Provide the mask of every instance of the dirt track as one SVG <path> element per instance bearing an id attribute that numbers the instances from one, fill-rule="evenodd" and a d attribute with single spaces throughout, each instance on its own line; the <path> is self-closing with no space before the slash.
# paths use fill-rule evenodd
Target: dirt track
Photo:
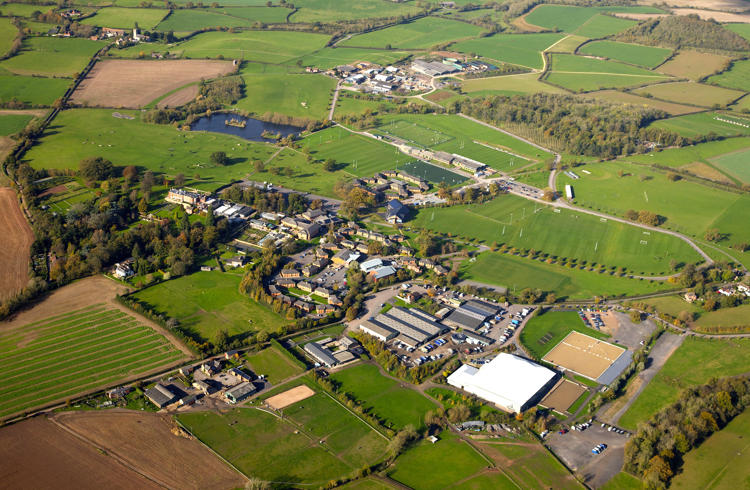
<path id="1" fill-rule="evenodd" d="M 231 72 L 234 68 L 232 62 L 216 60 L 105 60 L 97 63 L 72 96 L 71 102 L 75 104 L 86 104 L 92 106 L 116 108 L 141 108 L 166 93 L 202 79 L 211 79 Z"/>
<path id="2" fill-rule="evenodd" d="M 112 458 L 70 434 L 50 421 L 42 417 L 29 420 L 0 429 L 0 480 L 2 488 L 25 489 L 69 489 L 92 488 L 129 489 L 135 488 L 144 489 L 160 488 L 157 484 L 118 463 Z"/>
<path id="3" fill-rule="evenodd" d="M 85 440 L 94 447 L 103 449 L 115 461 L 157 483 L 169 488 L 202 488 L 221 489 L 243 487 L 245 478 L 233 470 L 196 440 L 176 435 L 172 430 L 174 426 L 169 416 L 162 414 L 155 414 L 121 410 L 69 412 L 56 414 L 52 420 Z"/>
<path id="4" fill-rule="evenodd" d="M 33 233 L 20 208 L 15 191 L 9 188 L 0 188 L 0 298 L 8 297 L 25 287 L 28 281 L 28 271 L 30 256 L 30 246 L 33 240 Z"/>

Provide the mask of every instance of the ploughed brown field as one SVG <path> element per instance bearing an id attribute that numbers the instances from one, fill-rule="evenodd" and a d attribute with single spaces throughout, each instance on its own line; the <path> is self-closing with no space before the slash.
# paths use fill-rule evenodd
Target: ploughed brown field
<path id="1" fill-rule="evenodd" d="M 178 435 L 168 415 L 111 410 L 96 412 L 70 412 L 60 413 L 48 418 L 39 417 L 0 429 L 0 476 L 3 488 L 110 488 L 114 489 L 189 488 L 225 489 L 243 487 L 246 480 L 219 459 L 198 441 Z"/>
<path id="2" fill-rule="evenodd" d="M 9 188 L 0 188 L 0 298 L 9 297 L 25 287 L 28 281 L 28 271 L 30 256 L 30 246 L 33 240 L 33 234 L 31 228 L 21 210 L 15 192 Z"/>
<path id="3" fill-rule="evenodd" d="M 190 83 L 213 78 L 232 72 L 234 67 L 231 61 L 211 60 L 105 60 L 97 63 L 86 78 L 79 86 L 71 98 L 72 103 L 91 106 L 118 108 L 140 108 L 171 91 L 176 90 Z"/>

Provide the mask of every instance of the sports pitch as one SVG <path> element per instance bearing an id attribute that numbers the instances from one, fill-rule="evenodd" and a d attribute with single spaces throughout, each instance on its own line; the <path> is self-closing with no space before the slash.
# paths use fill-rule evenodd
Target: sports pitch
<path id="1" fill-rule="evenodd" d="M 397 138 L 403 139 L 410 143 L 413 143 L 423 147 L 428 147 L 435 146 L 450 141 L 453 137 L 438 130 L 427 127 L 417 123 L 400 119 L 391 120 L 388 124 L 378 127 L 379 131 Z"/>
<path id="2" fill-rule="evenodd" d="M 625 351 L 625 349 L 577 332 L 571 332 L 546 355 L 543 360 L 594 380 L 598 379 Z"/>
<path id="3" fill-rule="evenodd" d="M 546 396 L 539 404 L 562 413 L 567 412 L 570 407 L 577 401 L 580 396 L 586 392 L 586 388 L 579 384 L 563 378 Z"/>

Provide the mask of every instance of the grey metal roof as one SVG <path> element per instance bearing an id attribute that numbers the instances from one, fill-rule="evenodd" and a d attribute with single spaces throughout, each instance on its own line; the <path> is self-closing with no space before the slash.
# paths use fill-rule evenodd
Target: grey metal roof
<path id="1" fill-rule="evenodd" d="M 330 367 L 339 363 L 333 356 L 330 351 L 322 347 L 315 342 L 310 342 L 304 346 L 304 350 L 320 362 Z"/>

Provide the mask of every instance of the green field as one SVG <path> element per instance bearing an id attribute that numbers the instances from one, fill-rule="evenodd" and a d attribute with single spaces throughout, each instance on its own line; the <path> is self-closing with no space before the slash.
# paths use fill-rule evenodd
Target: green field
<path id="1" fill-rule="evenodd" d="M 713 160 L 714 163 L 728 173 L 742 182 L 750 185 L 750 150 L 745 150 L 724 155 Z"/>
<path id="2" fill-rule="evenodd" d="M 14 40 L 18 35 L 18 29 L 11 23 L 10 19 L 4 18 L 0 18 L 0 57 L 9 51 Z"/>
<path id="3" fill-rule="evenodd" d="M 648 76 L 617 74 L 594 74 L 582 72 L 578 73 L 549 72 L 543 80 L 571 91 L 580 91 L 584 92 L 600 90 L 610 88 L 622 88 L 639 86 L 660 81 L 665 79 L 652 76 Z"/>
<path id="4" fill-rule="evenodd" d="M 551 158 L 550 154 L 497 130 L 456 115 L 417 115 L 400 114 L 381 117 L 381 123 L 376 132 L 388 133 L 432 149 L 461 155 L 484 163 L 493 168 L 504 171 L 513 170 L 530 162 L 526 160 L 546 160 Z"/>
<path id="5" fill-rule="evenodd" d="M 93 54 L 103 47 L 105 43 L 81 38 L 33 37 L 24 40 L 22 49 L 18 54 L 0 63 L 0 67 L 15 74 L 48 76 L 69 77 L 83 69 L 88 63 Z"/>
<path id="6" fill-rule="evenodd" d="M 352 179 L 352 174 L 345 170 L 336 170 L 332 172 L 325 171 L 322 164 L 308 163 L 303 153 L 285 147 L 283 150 L 267 162 L 262 172 L 253 171 L 247 175 L 253 180 L 272 183 L 283 187 L 292 188 L 296 190 L 334 198 L 338 197 L 334 189 L 337 182 Z"/>
<path id="7" fill-rule="evenodd" d="M 492 94 L 511 95 L 534 93 L 542 92 L 547 93 L 567 93 L 566 91 L 558 87 L 538 81 L 539 73 L 528 73 L 526 74 L 481 78 L 467 80 L 462 83 L 462 90 L 473 96 L 490 95 Z"/>
<path id="8" fill-rule="evenodd" d="M 245 474 L 262 480 L 322 485 L 330 481 L 349 474 L 363 466 L 375 463 L 384 453 L 388 442 L 367 425 L 325 394 L 319 393 L 284 409 L 285 419 L 254 408 L 236 408 L 223 414 L 211 412 L 195 412 L 178 414 L 177 419 L 202 441 Z"/>
<path id="9" fill-rule="evenodd" d="M 646 46 L 610 41 L 595 41 L 583 45 L 579 50 L 580 53 L 602 57 L 643 66 L 649 68 L 654 68 L 663 62 L 672 52 L 671 49 Z"/>
<path id="10" fill-rule="evenodd" d="M 441 208 L 427 208 L 419 211 L 413 222 L 415 226 L 430 229 L 437 232 L 474 239 L 490 245 L 496 242 L 521 249 L 531 249 L 554 256 L 585 261 L 588 266 L 602 264 L 608 267 L 624 267 L 638 275 L 658 275 L 670 273 L 670 260 L 697 262 L 701 259 L 687 243 L 669 235 L 653 232 L 646 232 L 639 228 L 574 211 L 544 206 L 513 195 L 502 195 L 490 201 L 479 205 L 466 205 Z"/>
<path id="11" fill-rule="evenodd" d="M 133 29 L 137 23 L 140 29 L 151 30 L 165 17 L 169 11 L 164 9 L 144 8 L 133 8 L 107 7 L 98 10 L 94 16 L 81 20 L 83 24 L 114 28 Z"/>
<path id="12" fill-rule="evenodd" d="M 485 253 L 478 256 L 475 262 L 465 263 L 461 270 L 463 278 L 504 287 L 516 292 L 528 287 L 552 292 L 560 299 L 588 299 L 597 296 L 617 297 L 643 294 L 660 291 L 670 287 L 667 283 L 624 278 L 556 265 L 547 264 L 529 259 L 496 253 Z"/>
<path id="13" fill-rule="evenodd" d="M 588 37 L 603 37 L 623 30 L 636 23 L 625 19 L 612 18 L 602 19 L 601 13 L 608 12 L 655 13 L 660 13 L 664 11 L 651 7 L 620 7 L 616 6 L 602 7 L 585 7 L 554 5 L 544 5 L 534 9 L 524 18 L 528 23 L 550 29 L 559 29 L 567 33 L 580 35 Z"/>
<path id="14" fill-rule="evenodd" d="M 0 136 L 8 136 L 17 133 L 26 127 L 26 126 L 35 116 L 24 114 L 0 114 Z"/>
<path id="15" fill-rule="evenodd" d="M 6 101 L 14 99 L 33 106 L 50 106 L 55 100 L 63 95 L 71 83 L 71 80 L 59 78 L 48 78 L 25 76 L 17 76 L 6 74 L 0 70 L 0 101 Z"/>
<path id="16" fill-rule="evenodd" d="M 424 440 L 414 447 L 408 450 L 396 460 L 395 467 L 387 476 L 414 489 L 451 488 L 459 482 L 477 473 L 488 466 L 488 462 L 473 448 L 454 434 L 448 431 L 443 431 L 439 436 L 440 440 L 434 444 L 428 441 Z"/>
<path id="17" fill-rule="evenodd" d="M 660 128 L 675 132 L 684 137 L 694 137 L 711 133 L 728 137 L 742 135 L 750 135 L 750 119 L 741 117 L 733 116 L 721 113 L 707 112 L 692 114 L 656 121 L 651 124 L 650 127 Z M 726 121 L 735 121 L 741 124 L 733 124 Z"/>
<path id="18" fill-rule="evenodd" d="M 241 110 L 261 115 L 268 112 L 278 113 L 315 120 L 322 120 L 327 116 L 332 92 L 336 85 L 336 81 L 327 76 L 311 74 L 267 74 L 265 75 L 247 75 L 243 77 L 245 81 L 245 96 L 236 103 L 235 107 Z"/>
<path id="19" fill-rule="evenodd" d="M 731 24 L 726 24 L 724 27 L 740 35 L 746 39 L 750 40 L 750 25 L 743 23 L 735 23 Z"/>
<path id="20" fill-rule="evenodd" d="M 648 419 L 659 410 L 676 401 L 682 389 L 706 383 L 710 378 L 737 375 L 750 371 L 750 339 L 740 339 L 722 340 L 687 337 L 682 344 L 673 354 L 619 421 L 621 426 L 634 430 L 639 423 Z"/>
<path id="21" fill-rule="evenodd" d="M 459 42 L 451 46 L 451 49 L 459 52 L 476 54 L 483 57 L 495 60 L 537 69 L 541 69 L 543 65 L 541 52 L 562 39 L 563 35 L 555 33 L 535 33 L 533 34 L 497 34 L 493 36 Z"/>
<path id="22" fill-rule="evenodd" d="M 695 323 L 699 327 L 729 327 L 742 326 L 746 327 L 750 326 L 750 305 L 747 304 L 731 308 L 722 308 L 718 310 L 702 314 Z"/>
<path id="23" fill-rule="evenodd" d="M 558 187 L 569 183 L 574 187 L 577 204 L 610 214 L 623 216 L 628 209 L 639 211 L 645 209 L 666 217 L 663 227 L 701 238 L 707 229 L 718 227 L 725 233 L 730 233 L 729 242 L 734 243 L 750 239 L 750 230 L 740 225 L 747 215 L 748 197 L 738 193 L 728 192 L 684 179 L 676 182 L 669 181 L 665 173 L 654 171 L 642 166 L 619 163 L 600 163 L 580 167 L 591 173 L 576 171 L 580 179 L 574 180 L 562 173 L 558 181 Z M 703 160 L 714 151 L 741 145 L 741 140 L 724 141 L 680 149 L 684 153 L 675 163 L 684 159 L 690 163 Z M 649 162 L 668 166 L 670 149 L 650 157 L 637 157 Z M 710 144 L 712 148 L 702 148 Z M 621 170 L 624 177 L 618 176 Z M 733 145 L 722 144 L 729 142 Z"/>
<path id="24" fill-rule="evenodd" d="M 345 46 L 351 46 L 365 48 L 384 48 L 389 47 L 407 49 L 428 49 L 435 45 L 446 43 L 450 41 L 478 36 L 483 30 L 476 26 L 461 22 L 432 17 L 427 17 L 390 27 L 355 36 L 340 45 Z"/>
<path id="25" fill-rule="evenodd" d="M 374 49 L 365 49 L 346 47 L 327 47 L 299 58 L 303 66 L 314 66 L 322 69 L 326 69 L 345 64 L 354 64 L 357 62 L 364 61 L 386 66 L 394 63 L 409 56 L 411 53 L 403 51 L 384 50 Z"/>
<path id="26" fill-rule="evenodd" d="M 419 177 L 431 183 L 440 183 L 444 182 L 451 187 L 465 182 L 467 178 L 461 175 L 436 165 L 430 164 L 420 161 L 412 161 L 398 166 L 398 170 L 402 171 L 414 176 Z"/>
<path id="27" fill-rule="evenodd" d="M 178 320 L 182 328 L 191 331 L 208 340 L 214 340 L 220 330 L 226 330 L 230 336 L 243 336 L 249 332 L 266 331 L 275 332 L 287 322 L 267 306 L 258 303 L 239 292 L 240 275 L 216 271 L 206 272 L 200 271 L 192 274 L 169 280 L 134 293 L 132 298 L 150 305 L 158 312 Z"/>
<path id="28" fill-rule="evenodd" d="M 236 59 L 266 63 L 283 64 L 322 48 L 330 38 L 326 35 L 301 32 L 277 31 L 243 31 L 238 33 L 222 32 L 206 32 L 192 37 L 188 40 L 174 45 L 159 45 L 155 52 L 165 52 L 176 53 L 188 58 L 215 58 L 221 56 L 228 59 Z M 117 56 L 128 57 L 137 57 L 144 47 L 136 45 L 132 47 L 117 51 Z"/>
<path id="29" fill-rule="evenodd" d="M 719 431 L 713 434 L 696 448 L 685 454 L 682 470 L 670 483 L 670 488 L 679 489 L 706 488 L 739 489 L 747 486 L 750 479 L 750 455 L 748 444 L 750 436 L 750 411 L 746 410 L 735 418 Z"/>
<path id="30" fill-rule="evenodd" d="M 25 326 L 21 329 L 5 329 L 0 335 L 0 364 L 4 372 L 3 389 L 0 395 L 0 418 L 31 408 L 70 398 L 81 393 L 174 365 L 186 357 L 165 338 L 122 311 L 99 303 L 84 309 L 60 314 Z"/>
<path id="31" fill-rule="evenodd" d="M 398 382 L 381 375 L 377 366 L 369 364 L 360 364 L 331 374 L 331 380 L 342 385 L 340 390 L 349 393 L 365 407 L 371 408 L 373 413 L 386 422 L 386 426 L 398 429 L 411 425 L 418 429 L 424 426 L 424 414 L 438 407 L 414 390 L 400 386 Z"/>
<path id="32" fill-rule="evenodd" d="M 135 120 L 115 118 L 110 110 L 88 109 L 71 109 L 60 113 L 34 147 L 25 155 L 25 159 L 35 168 L 77 169 L 80 160 L 88 157 L 103 156 L 119 166 L 136 165 L 169 175 L 184 173 L 187 177 L 199 174 L 202 180 L 195 186 L 207 190 L 213 190 L 254 171 L 251 163 L 253 159 L 267 160 L 277 149 L 262 143 L 249 142 L 240 138 L 216 133 L 177 131 L 173 126 L 146 124 L 138 120 L 140 111 L 119 111 L 137 116 Z M 232 163 L 225 166 L 210 164 L 209 155 L 218 150 L 226 151 Z"/>
<path id="33" fill-rule="evenodd" d="M 750 60 L 734 61 L 730 69 L 720 74 L 712 76 L 707 79 L 707 83 L 715 84 L 744 91 L 750 91 Z"/>
<path id="34" fill-rule="evenodd" d="M 606 339 L 608 335 L 594 329 L 585 326 L 577 312 L 569 311 L 546 311 L 535 314 L 528 322 L 521 332 L 520 341 L 533 357 L 541 359 L 564 338 L 573 330 L 598 339 Z"/>
<path id="35" fill-rule="evenodd" d="M 670 83 L 663 83 L 641 88 L 634 91 L 639 94 L 647 94 L 656 98 L 682 103 L 707 107 L 728 104 L 742 96 L 744 94 L 738 91 L 719 87 L 692 82 L 672 82 Z"/>
<path id="36" fill-rule="evenodd" d="M 360 177 L 371 176 L 377 172 L 395 168 L 414 159 L 402 153 L 397 148 L 374 139 L 356 134 L 339 127 L 333 127 L 314 133 L 302 140 L 302 144 L 310 149 L 310 153 L 313 158 L 323 160 L 332 158 L 349 173 Z"/>
<path id="37" fill-rule="evenodd" d="M 334 0 L 298 0 L 293 3 L 299 10 L 291 17 L 290 22 L 314 22 L 329 23 L 334 21 L 358 19 L 406 16 L 411 16 L 418 12 L 419 8 L 414 2 L 394 3 L 377 0 L 359 0 L 347 3 L 346 8 L 342 8 L 341 2 Z M 244 2 L 248 0 L 230 0 L 230 2 Z M 253 0 L 251 0 L 265 5 L 265 1 Z"/>
<path id="38" fill-rule="evenodd" d="M 265 374 L 269 381 L 275 385 L 290 377 L 294 376 L 303 372 L 302 368 L 296 364 L 283 353 L 279 351 L 277 347 L 271 346 L 257 353 L 247 356 L 246 358 L 253 371 L 259 376 Z"/>
<path id="39" fill-rule="evenodd" d="M 643 300 L 643 302 L 655 307 L 658 312 L 663 312 L 676 317 L 683 311 L 693 312 L 696 313 L 701 311 L 700 307 L 694 304 L 689 303 L 683 299 L 682 295 L 676 295 L 672 296 L 667 296 L 651 298 Z"/>
<path id="40" fill-rule="evenodd" d="M 550 70 L 554 72 L 575 73 L 610 74 L 641 76 L 652 76 L 657 79 L 665 77 L 654 73 L 646 69 L 623 63 L 568 54 L 556 53 L 550 54 L 551 62 Z"/>
<path id="41" fill-rule="evenodd" d="M 514 487 L 509 487 L 504 478 L 494 478 L 487 482 L 498 486 L 490 486 L 475 478 L 459 488 L 473 489 L 516 488 L 579 489 L 584 488 L 566 468 L 553 456 L 549 450 L 538 444 L 530 444 L 522 439 L 516 442 L 497 442 L 490 440 L 480 442 L 479 446 L 483 452 L 493 459 L 504 474 L 508 476 L 514 483 Z M 471 483 L 478 480 L 477 484 L 472 485 Z M 490 473 L 483 476 L 493 475 Z"/>
<path id="42" fill-rule="evenodd" d="M 586 97 L 592 97 L 599 98 L 613 102 L 624 104 L 628 104 L 641 107 L 647 106 L 658 110 L 662 110 L 673 115 L 679 115 L 696 112 L 702 109 L 692 106 L 688 106 L 669 102 L 651 98 L 642 97 L 631 93 L 614 90 L 603 90 L 601 91 L 586 93 Z"/>
<path id="43" fill-rule="evenodd" d="M 74 204 L 87 201 L 96 197 L 95 192 L 89 188 L 76 181 L 72 181 L 64 184 L 66 190 L 63 192 L 43 197 L 41 203 L 49 207 L 51 211 L 62 214 L 66 214 L 69 208 Z"/>
<path id="44" fill-rule="evenodd" d="M 641 481 L 628 473 L 621 471 L 600 488 L 603 490 L 640 490 L 644 487 Z"/>
<path id="45" fill-rule="evenodd" d="M 0 5 L 0 12 L 4 15 L 10 17 L 14 16 L 21 17 L 30 17 L 36 11 L 43 12 L 47 12 L 54 9 L 52 5 L 39 5 L 15 3 L 8 3 L 6 4 Z"/>
<path id="46" fill-rule="evenodd" d="M 201 10 L 176 10 L 168 17 L 158 24 L 157 30 L 162 31 L 191 32 L 212 27 L 249 27 L 253 22 L 276 23 L 284 22 L 289 13 L 289 9 L 278 7 L 227 7 Z"/>

